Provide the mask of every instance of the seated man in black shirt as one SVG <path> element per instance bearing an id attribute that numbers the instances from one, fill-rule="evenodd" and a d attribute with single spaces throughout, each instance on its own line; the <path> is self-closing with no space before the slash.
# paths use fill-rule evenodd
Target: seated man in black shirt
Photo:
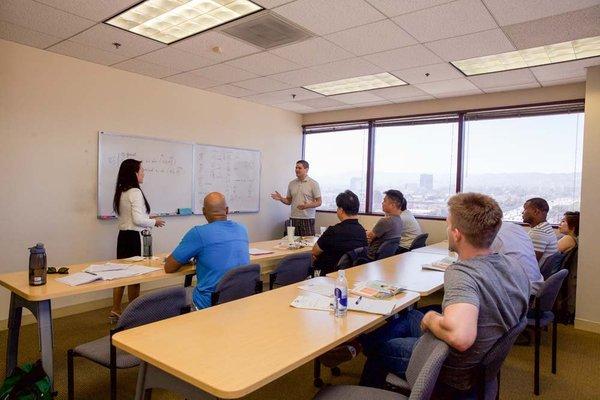
<path id="1" fill-rule="evenodd" d="M 321 276 L 336 270 L 336 266 L 340 259 L 346 252 L 360 247 L 367 246 L 367 239 L 366 232 L 362 225 L 358 222 L 359 200 L 357 196 L 351 190 L 347 190 L 336 197 L 337 213 L 338 218 L 341 222 L 328 228 L 321 236 L 314 246 L 312 252 L 314 269 L 321 269 Z"/>

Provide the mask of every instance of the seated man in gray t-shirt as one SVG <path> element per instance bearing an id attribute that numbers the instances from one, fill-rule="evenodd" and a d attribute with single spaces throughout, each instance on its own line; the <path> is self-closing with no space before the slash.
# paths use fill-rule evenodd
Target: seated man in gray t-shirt
<path id="1" fill-rule="evenodd" d="M 368 257 L 373 260 L 377 259 L 378 252 L 381 245 L 385 242 L 395 238 L 396 242 L 400 239 L 402 232 L 402 220 L 400 216 L 403 197 L 401 192 L 394 190 L 389 190 L 384 192 L 385 196 L 382 202 L 382 209 L 386 216 L 380 219 L 371 231 L 367 231 L 367 238 L 369 242 Z"/>
<path id="2" fill-rule="evenodd" d="M 428 331 L 451 346 L 451 350 L 438 381 L 440 390 L 447 390 L 461 384 L 464 375 L 452 367 L 466 368 L 477 365 L 498 339 L 526 315 L 529 296 L 529 279 L 522 268 L 514 268 L 504 254 L 492 253 L 490 247 L 501 225 L 502 212 L 497 203 L 490 197 L 475 193 L 464 193 L 453 196 L 448 202 L 448 237 L 450 250 L 458 252 L 459 259 L 447 269 L 444 276 L 443 314 L 431 311 L 424 315 L 418 311 L 412 310 L 377 330 L 364 336 L 361 341 L 368 357 L 361 378 L 362 385 L 381 387 L 388 372 L 404 375 L 414 345 L 423 331 Z"/>

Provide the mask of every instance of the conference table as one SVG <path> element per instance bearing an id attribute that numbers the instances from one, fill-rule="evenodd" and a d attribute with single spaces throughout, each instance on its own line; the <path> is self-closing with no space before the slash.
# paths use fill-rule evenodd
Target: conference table
<path id="1" fill-rule="evenodd" d="M 176 392 L 188 399 L 240 398 L 256 390 L 354 337 L 383 323 L 387 316 L 349 311 L 345 318 L 335 318 L 332 311 L 325 311 L 294 308 L 289 305 L 302 291 L 295 285 L 290 285 L 241 299 L 117 333 L 112 339 L 115 346 L 141 359 L 135 399 L 143 399 L 148 389 L 161 388 Z M 417 292 L 402 292 L 395 297 L 397 312 L 415 303 L 420 298 Z M 316 277 L 302 284 L 333 282 L 332 278 Z"/>
<path id="2" fill-rule="evenodd" d="M 158 281 L 180 276 L 185 278 L 185 285 L 189 286 L 195 273 L 195 267 L 191 265 L 184 265 L 178 272 L 166 274 L 163 267 L 166 254 L 160 254 L 152 258 L 132 263 L 132 264 L 161 268 L 154 272 L 127 278 L 104 281 L 98 281 L 78 286 L 70 286 L 56 280 L 66 275 L 54 274 L 47 274 L 47 284 L 40 286 L 29 286 L 28 271 L 26 267 L 20 271 L 0 274 L 0 285 L 11 291 L 8 321 L 7 350 L 6 361 L 6 376 L 10 375 L 16 366 L 18 358 L 18 351 L 19 337 L 23 308 L 29 309 L 37 320 L 40 349 L 43 368 L 52 381 L 53 379 L 53 329 L 51 301 L 59 298 L 77 296 L 83 294 L 134 284 L 141 284 Z M 276 264 L 286 256 L 310 251 L 315 238 L 305 238 L 305 242 L 309 245 L 298 249 L 287 249 L 282 239 L 250 243 L 250 248 L 256 248 L 270 251 L 270 254 L 250 255 L 250 262 L 261 265 L 261 273 L 265 274 L 273 270 Z M 108 261 L 68 265 L 70 275 L 82 271 L 91 264 L 102 264 Z M 123 260 L 110 260 L 109 262 L 123 262 Z"/>

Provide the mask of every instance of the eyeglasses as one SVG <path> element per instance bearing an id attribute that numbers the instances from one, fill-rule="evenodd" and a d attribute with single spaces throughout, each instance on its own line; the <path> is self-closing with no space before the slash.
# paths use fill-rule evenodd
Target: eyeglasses
<path id="1" fill-rule="evenodd" d="M 56 267 L 48 267 L 47 272 L 49 274 L 68 274 L 69 272 L 69 268 L 65 267 L 60 267 L 57 271 Z"/>

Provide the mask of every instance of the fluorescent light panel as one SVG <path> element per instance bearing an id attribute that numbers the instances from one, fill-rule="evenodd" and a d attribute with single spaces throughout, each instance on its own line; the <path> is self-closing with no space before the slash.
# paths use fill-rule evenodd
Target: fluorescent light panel
<path id="1" fill-rule="evenodd" d="M 468 76 L 537 66 L 600 56 L 600 36 L 581 39 L 555 44 L 481 57 L 467 59 L 450 62 Z"/>
<path id="2" fill-rule="evenodd" d="M 106 23 L 161 42 L 168 44 L 252 13 L 263 8 L 248 0 L 147 0 L 124 12 L 110 19 Z"/>
<path id="3" fill-rule="evenodd" d="M 345 93 L 349 93 L 369 90 L 388 87 L 406 85 L 407 83 L 392 75 L 386 72 L 379 74 L 362 76 L 327 82 L 304 86 L 303 88 L 328 96 Z"/>

